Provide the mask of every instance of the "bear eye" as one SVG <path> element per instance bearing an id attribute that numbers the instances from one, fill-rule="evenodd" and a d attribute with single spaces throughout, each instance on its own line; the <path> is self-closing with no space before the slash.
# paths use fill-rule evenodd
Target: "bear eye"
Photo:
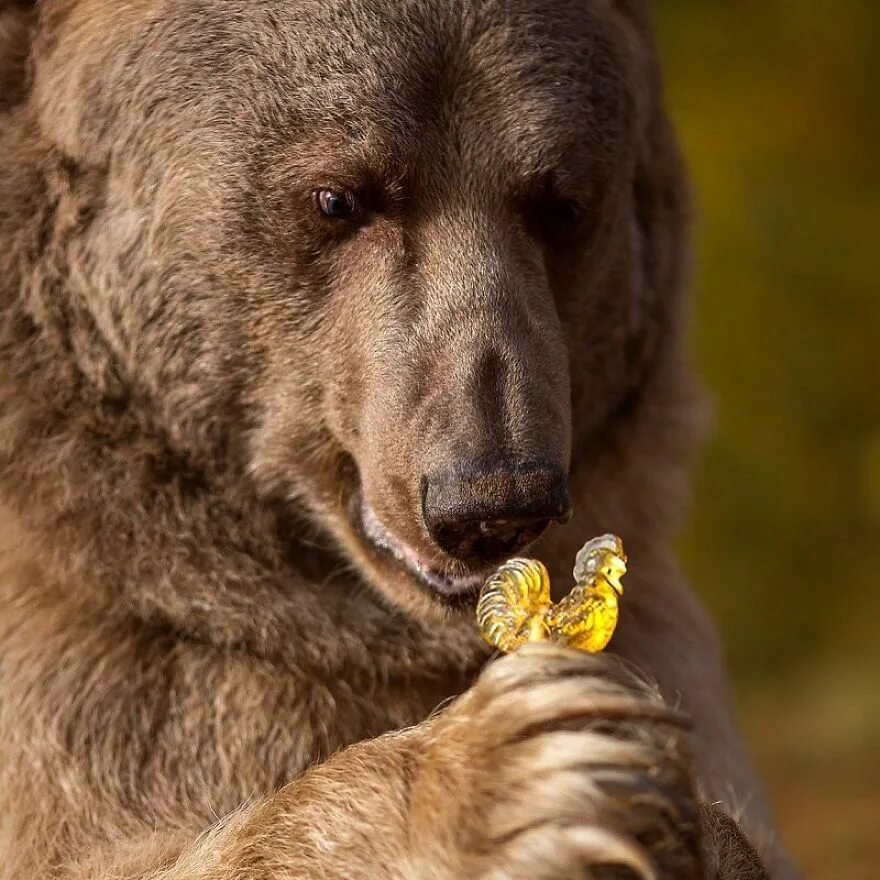
<path id="1" fill-rule="evenodd" d="M 570 227 L 578 222 L 581 216 L 581 209 L 579 203 L 574 199 L 562 197 L 558 197 L 551 200 L 546 209 L 546 215 L 547 219 L 550 223 L 558 228 Z"/>
<path id="2" fill-rule="evenodd" d="M 584 227 L 585 214 L 584 203 L 579 199 L 560 189 L 553 175 L 549 174 L 532 182 L 521 198 L 520 204 L 529 232 L 538 239 L 551 246 L 564 246 L 581 237 L 586 231 Z"/>
<path id="3" fill-rule="evenodd" d="M 350 221 L 356 218 L 359 207 L 356 197 L 349 191 L 328 189 L 319 189 L 314 192 L 315 204 L 320 212 L 328 218 L 335 220 L 345 220 Z"/>
<path id="4" fill-rule="evenodd" d="M 574 232 L 578 226 L 582 215 L 581 207 L 577 201 L 573 199 L 554 195 L 545 195 L 530 204 L 527 210 L 527 219 L 534 234 L 546 239 L 553 240 L 563 239 Z"/>

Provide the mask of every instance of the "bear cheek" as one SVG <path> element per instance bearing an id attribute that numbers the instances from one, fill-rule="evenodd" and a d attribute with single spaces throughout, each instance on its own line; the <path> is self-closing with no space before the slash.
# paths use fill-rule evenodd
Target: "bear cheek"
<path id="1" fill-rule="evenodd" d="M 323 417 L 336 441 L 353 457 L 358 458 L 364 439 L 364 421 L 365 397 L 371 368 L 372 350 L 376 345 L 369 322 L 358 315 L 352 290 L 336 290 L 328 300 L 331 312 L 327 317 L 318 355 L 319 373 L 322 390 Z"/>

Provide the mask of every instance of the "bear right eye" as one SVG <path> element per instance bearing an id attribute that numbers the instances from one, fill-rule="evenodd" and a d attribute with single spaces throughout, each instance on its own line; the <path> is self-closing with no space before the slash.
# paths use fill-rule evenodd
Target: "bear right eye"
<path id="1" fill-rule="evenodd" d="M 355 220 L 359 212 L 359 207 L 356 197 L 348 191 L 328 189 L 319 189 L 314 192 L 315 204 L 319 211 L 326 217 L 334 220 L 349 221 Z"/>

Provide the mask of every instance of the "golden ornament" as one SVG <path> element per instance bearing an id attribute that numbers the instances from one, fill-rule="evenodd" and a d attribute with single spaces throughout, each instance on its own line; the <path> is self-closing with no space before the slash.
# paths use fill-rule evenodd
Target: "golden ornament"
<path id="1" fill-rule="evenodd" d="M 574 568 L 575 585 L 571 592 L 556 604 L 551 601 L 549 576 L 545 566 L 536 559 L 514 558 L 503 564 L 488 578 L 482 589 L 477 606 L 477 620 L 481 635 L 489 644 L 505 652 L 511 651 L 530 641 L 549 641 L 590 652 L 600 652 L 609 642 L 618 620 L 618 599 L 624 593 L 620 578 L 626 573 L 626 558 L 621 540 L 617 536 L 609 534 L 588 541 L 576 556 Z"/>

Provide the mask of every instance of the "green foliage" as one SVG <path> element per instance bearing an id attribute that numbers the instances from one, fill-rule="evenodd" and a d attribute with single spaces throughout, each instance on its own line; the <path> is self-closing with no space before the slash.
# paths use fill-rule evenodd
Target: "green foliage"
<path id="1" fill-rule="evenodd" d="M 684 552 L 688 572 L 717 614 L 732 666 L 741 682 L 797 671 L 809 662 L 880 663 L 880 432 L 880 5 L 852 0 L 824 4 L 794 0 L 719 2 L 659 0 L 655 16 L 667 78 L 667 104 L 678 126 L 697 192 L 694 355 L 715 402 L 715 429 L 699 471 Z"/>
<path id="2" fill-rule="evenodd" d="M 715 402 L 715 431 L 698 472 L 693 510 L 683 549 L 689 574 L 717 615 L 737 685 L 743 724 L 787 840 L 808 876 L 860 880 L 876 876 L 876 791 L 871 782 L 880 774 L 880 702 L 876 693 L 880 663 L 880 169 L 880 4 L 855 0 L 822 3 L 809 0 L 657 0 L 656 20 L 667 77 L 668 105 L 679 128 L 697 192 L 695 303 L 692 350 Z"/>

